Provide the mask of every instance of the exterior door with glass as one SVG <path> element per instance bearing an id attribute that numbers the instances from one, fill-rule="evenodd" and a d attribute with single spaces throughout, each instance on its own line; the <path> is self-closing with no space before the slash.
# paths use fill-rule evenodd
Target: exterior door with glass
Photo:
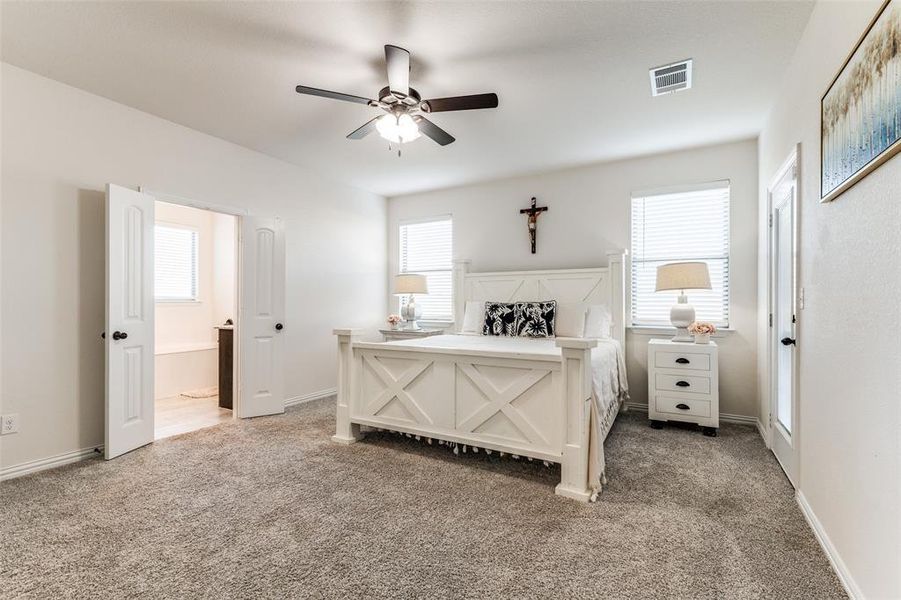
<path id="1" fill-rule="evenodd" d="M 790 481 L 797 487 L 799 465 L 798 460 L 798 435 L 797 360 L 798 328 L 796 304 L 797 296 L 797 179 L 796 152 L 781 170 L 769 191 L 771 211 L 770 216 L 770 345 L 771 369 L 770 446 Z"/>

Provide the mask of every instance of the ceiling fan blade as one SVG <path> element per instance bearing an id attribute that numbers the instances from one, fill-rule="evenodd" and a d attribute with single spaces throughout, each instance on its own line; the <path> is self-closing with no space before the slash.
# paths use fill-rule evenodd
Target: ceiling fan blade
<path id="1" fill-rule="evenodd" d="M 422 110 L 429 113 L 439 112 L 469 110 L 495 108 L 498 106 L 498 96 L 494 93 L 481 94 L 453 97 L 433 99 L 423 101 L 421 105 Z"/>
<path id="2" fill-rule="evenodd" d="M 390 91 L 399 98 L 403 98 L 409 95 L 410 52 L 397 46 L 389 45 L 385 45 L 385 51 L 388 81 L 388 86 Z"/>
<path id="3" fill-rule="evenodd" d="M 455 138 L 439 127 L 427 119 L 421 116 L 416 116 L 414 119 L 418 126 L 421 133 L 432 139 L 440 145 L 445 146 L 455 141 Z"/>
<path id="4" fill-rule="evenodd" d="M 376 122 L 381 117 L 375 117 L 363 125 L 346 136 L 348 140 L 349 139 L 361 139 L 365 137 L 369 134 L 376 130 Z"/>
<path id="5" fill-rule="evenodd" d="M 327 90 L 298 85 L 296 88 L 297 93 L 310 95 L 368 105 L 377 105 L 376 101 L 361 97 Z"/>

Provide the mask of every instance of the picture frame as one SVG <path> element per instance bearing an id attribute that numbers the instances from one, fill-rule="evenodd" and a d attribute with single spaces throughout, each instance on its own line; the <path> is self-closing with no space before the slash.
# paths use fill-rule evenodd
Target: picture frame
<path id="1" fill-rule="evenodd" d="M 891 54 L 890 49 L 901 44 L 901 0 L 885 0 L 821 97 L 820 168 L 820 202 L 830 202 L 867 176 L 901 150 L 901 53 Z"/>

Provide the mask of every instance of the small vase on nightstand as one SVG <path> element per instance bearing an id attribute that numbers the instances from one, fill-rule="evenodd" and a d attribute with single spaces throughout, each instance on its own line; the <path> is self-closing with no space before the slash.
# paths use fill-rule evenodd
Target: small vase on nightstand
<path id="1" fill-rule="evenodd" d="M 710 334 L 694 334 L 694 342 L 697 344 L 709 344 L 710 338 Z"/>

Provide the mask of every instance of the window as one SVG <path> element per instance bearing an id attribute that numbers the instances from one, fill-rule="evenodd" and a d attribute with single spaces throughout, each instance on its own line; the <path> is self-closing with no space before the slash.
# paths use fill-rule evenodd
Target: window
<path id="1" fill-rule="evenodd" d="M 155 297 L 157 301 L 196 301 L 198 297 L 198 231 L 187 228 L 157 224 L 155 228 Z"/>
<path id="2" fill-rule="evenodd" d="M 686 291 L 690 304 L 696 308 L 696 319 L 727 327 L 729 323 L 729 255 L 730 193 L 729 182 L 718 182 L 707 185 L 660 193 L 633 194 L 631 207 L 632 267 L 631 290 L 632 294 L 631 321 L 634 326 L 670 326 L 669 311 L 676 302 L 678 292 L 655 292 L 657 266 L 668 263 L 683 261 L 704 261 L 708 266 L 712 289 Z"/>
<path id="3" fill-rule="evenodd" d="M 399 226 L 399 273 L 413 273 L 426 275 L 429 294 L 417 296 L 416 302 L 422 309 L 422 319 L 426 321 L 453 321 L 452 250 L 452 220 L 449 216 L 432 220 L 404 223 Z M 401 296 L 401 307 L 407 303 L 407 296 Z"/>

